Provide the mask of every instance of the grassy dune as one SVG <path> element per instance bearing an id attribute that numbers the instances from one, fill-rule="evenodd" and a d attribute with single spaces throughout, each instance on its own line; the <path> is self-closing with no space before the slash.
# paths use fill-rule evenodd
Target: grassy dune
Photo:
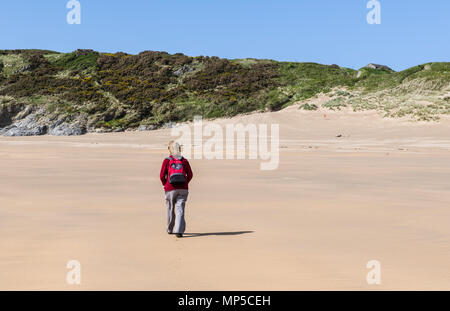
<path id="1" fill-rule="evenodd" d="M 247 59 L 226 60 L 215 57 L 189 57 L 181 54 L 147 51 L 137 55 L 101 53 L 89 50 L 80 50 L 70 53 L 36 50 L 0 50 L 0 128 L 27 114 L 22 111 L 40 111 L 39 118 L 49 120 L 62 119 L 82 123 L 89 132 L 96 129 L 109 130 L 135 128 L 142 125 L 160 127 L 167 123 L 190 120 L 197 114 L 210 118 L 235 115 L 253 111 L 278 110 L 295 103 L 300 103 L 300 109 L 314 110 L 320 107 L 301 103 L 320 94 L 327 94 L 332 98 L 322 108 L 337 109 L 349 107 L 355 110 L 376 110 L 388 117 L 408 117 L 414 120 L 438 120 L 441 115 L 450 114 L 450 63 L 432 63 L 416 66 L 400 72 L 384 69 L 363 68 L 358 71 L 353 69 L 310 63 L 277 62 L 269 60 Z"/>

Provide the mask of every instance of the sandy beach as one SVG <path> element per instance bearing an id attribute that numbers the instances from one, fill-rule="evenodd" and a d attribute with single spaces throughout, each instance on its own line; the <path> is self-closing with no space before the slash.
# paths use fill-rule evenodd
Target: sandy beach
<path id="1" fill-rule="evenodd" d="M 280 162 L 277 170 L 260 171 L 260 160 L 190 160 L 194 175 L 186 208 L 187 234 L 181 239 L 165 234 L 165 205 L 159 172 L 170 138 L 170 129 L 152 131 L 86 135 L 73 137 L 0 137 L 0 290 L 450 290 L 450 117 L 437 122 L 412 122 L 400 119 L 383 119 L 374 112 L 323 111 L 305 112 L 293 106 L 281 111 L 216 120 L 221 125 L 231 122 L 280 124 Z M 70 259 L 81 262 L 81 285 L 66 284 L 67 263 Z M 381 264 L 381 285 L 368 285 L 366 263 L 377 259 Z"/>

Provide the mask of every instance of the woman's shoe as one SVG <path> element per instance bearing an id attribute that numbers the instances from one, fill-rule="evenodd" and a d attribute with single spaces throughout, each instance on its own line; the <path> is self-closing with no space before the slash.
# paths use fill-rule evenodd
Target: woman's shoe
<path id="1" fill-rule="evenodd" d="M 179 238 L 183 237 L 183 234 L 179 233 L 178 234 L 177 232 L 176 237 Z"/>

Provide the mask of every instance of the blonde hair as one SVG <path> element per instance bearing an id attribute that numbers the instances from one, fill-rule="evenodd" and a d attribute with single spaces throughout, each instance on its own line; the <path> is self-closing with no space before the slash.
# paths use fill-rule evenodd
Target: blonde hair
<path id="1" fill-rule="evenodd" d="M 172 140 L 173 141 L 170 141 L 168 145 L 168 149 L 170 154 L 171 155 L 175 157 L 181 157 L 181 145 L 179 143 Z"/>

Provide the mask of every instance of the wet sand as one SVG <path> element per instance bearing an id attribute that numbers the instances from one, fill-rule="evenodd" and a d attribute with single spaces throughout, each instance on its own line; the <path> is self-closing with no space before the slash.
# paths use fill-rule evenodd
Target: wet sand
<path id="1" fill-rule="evenodd" d="M 280 112 L 250 115 L 216 121 L 222 125 L 231 122 L 280 123 L 280 163 L 277 170 L 263 172 L 259 168 L 260 160 L 191 160 L 194 175 L 186 208 L 187 230 L 186 238 L 178 239 L 165 233 L 165 208 L 159 171 L 171 130 L 88 135 L 77 137 L 0 137 L 0 290 L 409 290 L 450 290 L 450 118 L 445 118 L 438 123 L 414 123 L 403 120 L 383 119 L 371 112 L 358 113 L 321 111 L 301 112 L 294 106 Z M 67 262 L 73 258 L 81 263 L 81 285 L 66 284 Z M 368 285 L 366 280 L 368 260 L 378 260 L 381 264 L 381 285 Z"/>

